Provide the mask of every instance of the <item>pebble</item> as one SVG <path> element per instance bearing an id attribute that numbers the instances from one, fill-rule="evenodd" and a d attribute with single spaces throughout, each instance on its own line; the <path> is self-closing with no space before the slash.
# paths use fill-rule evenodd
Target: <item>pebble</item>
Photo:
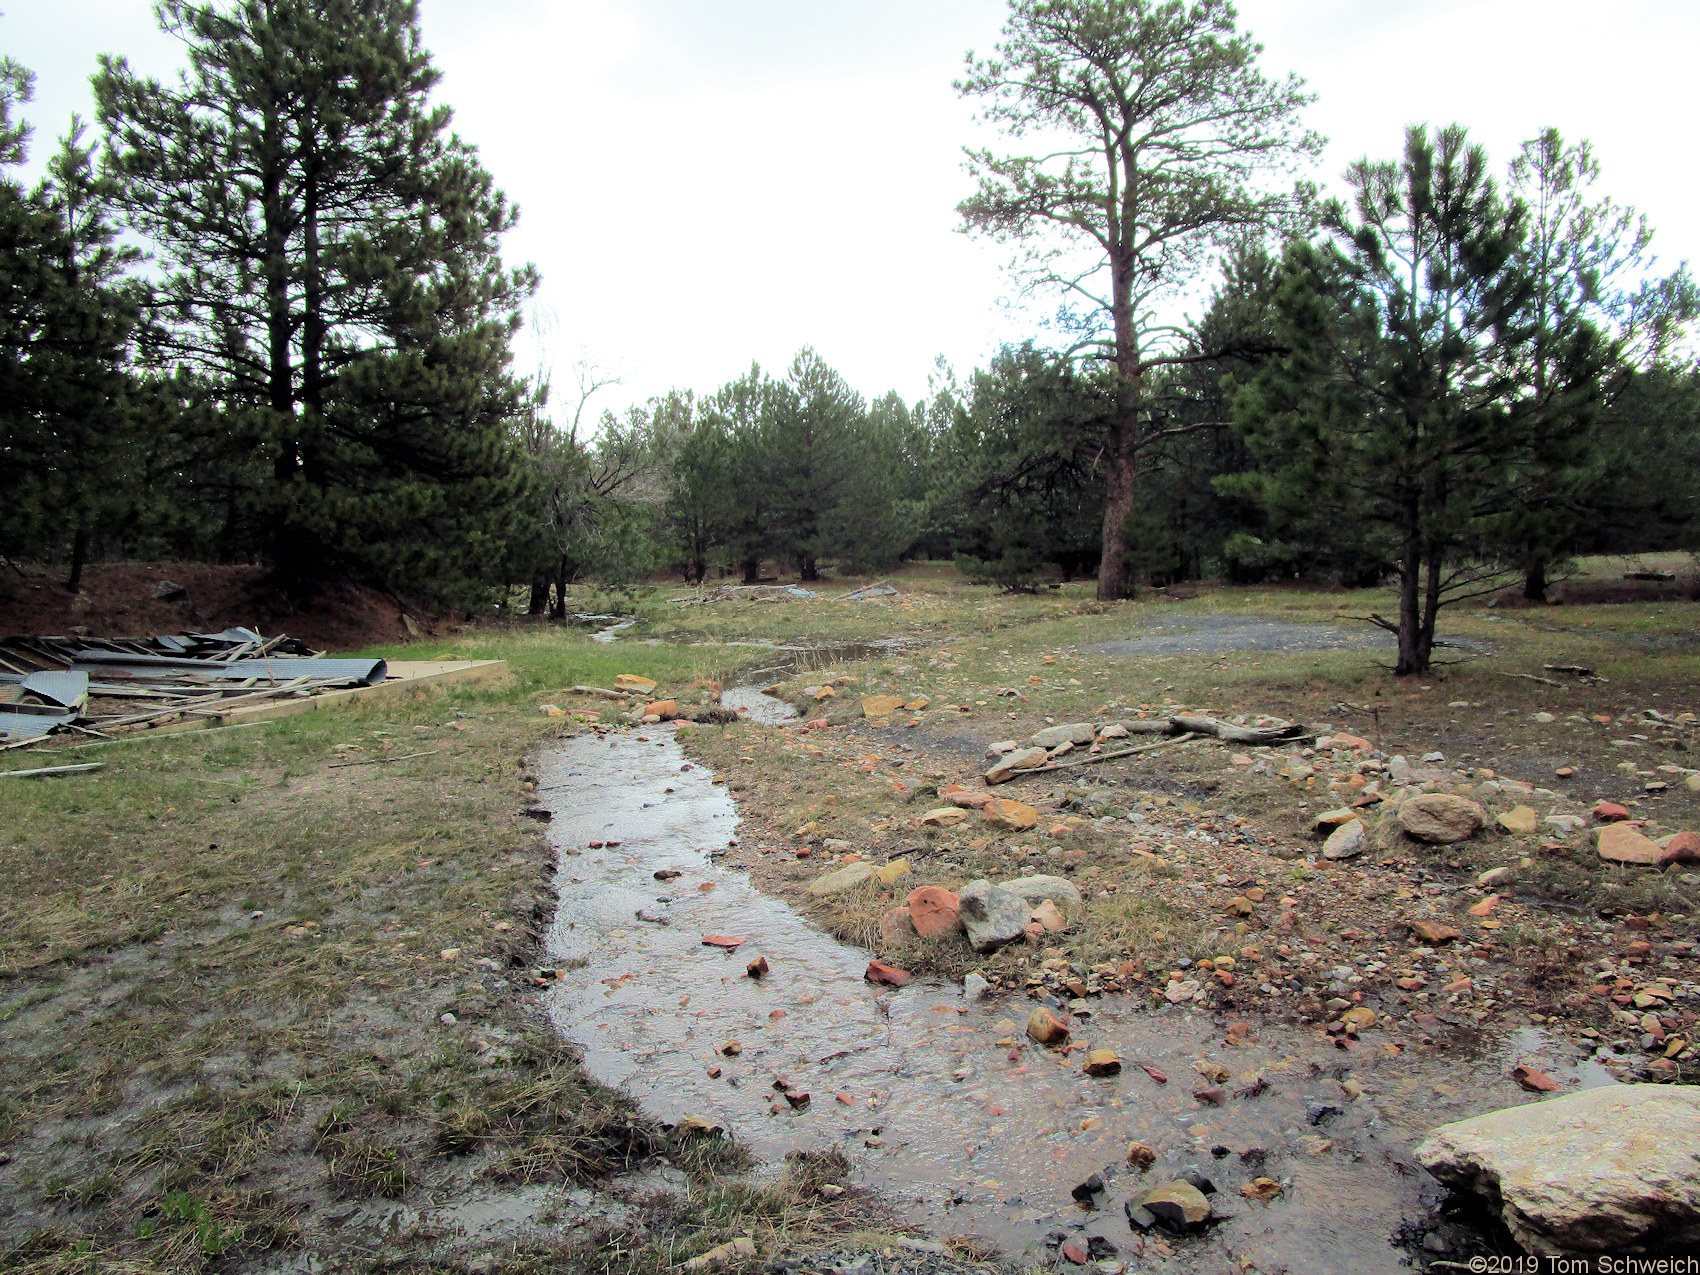
<path id="1" fill-rule="evenodd" d="M 1068 1039 L 1069 1031 L 1067 1025 L 1050 1010 L 1042 1006 L 1033 1010 L 1028 1020 L 1026 1030 L 1028 1036 L 1038 1043 L 1049 1046 L 1060 1044 Z"/>

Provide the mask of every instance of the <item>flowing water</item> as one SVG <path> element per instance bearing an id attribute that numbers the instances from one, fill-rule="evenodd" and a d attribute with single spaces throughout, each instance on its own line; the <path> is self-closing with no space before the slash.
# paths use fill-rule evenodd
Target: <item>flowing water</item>
<path id="1" fill-rule="evenodd" d="M 735 842 L 738 814 L 729 794 L 685 758 L 668 728 L 581 736 L 539 758 L 540 799 L 555 813 L 548 832 L 560 855 L 560 906 L 547 942 L 553 959 L 585 965 L 548 992 L 550 1013 L 598 1078 L 631 1094 L 655 1117 L 675 1122 L 691 1115 L 725 1127 L 771 1165 L 793 1148 L 841 1146 L 855 1163 L 854 1178 L 936 1233 L 985 1236 L 1009 1251 L 1036 1250 L 1060 1231 L 1109 1241 L 1134 1269 L 1256 1269 L 1321 1275 L 1408 1270 L 1410 1258 L 1390 1238 L 1435 1202 L 1437 1191 L 1409 1153 L 1430 1126 L 1528 1099 L 1506 1077 L 1510 1063 L 1525 1056 L 1562 1078 L 1609 1082 L 1604 1072 L 1580 1074 L 1538 1035 L 1394 1055 L 1376 1029 L 1349 1055 L 1313 1032 L 1262 1026 L 1248 1045 L 1228 1045 L 1225 1020 L 1108 996 L 1075 1022 L 1074 1039 L 1119 1051 L 1123 1074 L 1096 1080 L 1082 1075 L 1081 1056 L 1038 1049 L 1020 1033 L 1033 1002 L 1015 998 L 965 1004 L 958 987 L 918 982 L 898 991 L 864 982 L 868 953 L 835 941 L 717 860 Z M 1155 1241 L 1131 1230 L 1120 1203 L 1140 1188 L 1181 1174 L 1194 1165 L 1218 1187 L 1212 1203 L 1228 1217 L 1201 1236 Z M 1268 1088 L 1212 1106 L 1192 1096 L 1210 1083 L 1194 1067 L 1203 1060 L 1229 1069 L 1226 1091 Z M 1098 1211 L 1075 1205 L 1069 1191 L 1095 1171 L 1109 1181 Z M 1260 1175 L 1281 1181 L 1283 1193 L 1269 1204 L 1242 1199 L 1238 1187 Z M 1125 1164 L 1130 1142 L 1147 1142 L 1160 1157 L 1147 1175 Z M 705 934 L 742 938 L 735 951 L 703 944 Z M 771 967 L 764 979 L 746 977 L 746 966 L 763 956 Z M 795 1109 L 775 1085 L 810 1099 Z M 1141 1062 L 1167 1073 L 1166 1085 L 1149 1078 Z"/>

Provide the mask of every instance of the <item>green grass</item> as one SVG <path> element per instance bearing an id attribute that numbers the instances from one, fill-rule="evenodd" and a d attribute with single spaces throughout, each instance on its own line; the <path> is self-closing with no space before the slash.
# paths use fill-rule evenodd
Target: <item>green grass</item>
<path id="1" fill-rule="evenodd" d="M 512 676 L 502 685 L 450 684 L 247 729 L 139 737 L 92 749 L 32 749 L 30 765 L 99 759 L 105 770 L 54 781 L 8 781 L 0 887 L 0 1137 L 12 1160 L 0 1167 L 0 1268 L 72 1271 L 87 1259 L 106 1269 L 185 1271 L 251 1260 L 264 1251 L 326 1241 L 304 1201 L 416 1196 L 464 1162 L 494 1185 L 603 1179 L 661 1153 L 705 1180 L 748 1161 L 731 1143 L 679 1143 L 591 1079 L 533 1018 L 510 975 L 533 960 L 553 860 L 534 822 L 523 817 L 528 752 L 568 726 L 536 709 L 575 683 L 610 683 L 619 672 L 643 673 L 670 687 L 725 669 L 724 650 L 675 645 L 600 647 L 582 633 L 545 629 L 473 635 L 380 652 L 403 658 L 507 658 Z M 342 765 L 413 753 L 425 755 L 382 765 Z"/>

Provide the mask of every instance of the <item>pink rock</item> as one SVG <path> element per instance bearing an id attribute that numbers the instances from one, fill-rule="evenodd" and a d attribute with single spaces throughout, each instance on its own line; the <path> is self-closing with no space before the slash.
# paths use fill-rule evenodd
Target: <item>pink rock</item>
<path id="1" fill-rule="evenodd" d="M 1700 833 L 1692 832 L 1680 832 L 1658 843 L 1661 847 L 1661 867 L 1674 863 L 1685 863 L 1700 862 Z"/>
<path id="2" fill-rule="evenodd" d="M 912 980 L 912 975 L 903 969 L 875 960 L 870 961 L 865 972 L 865 979 L 871 983 L 901 987 L 907 985 Z"/>
<path id="3" fill-rule="evenodd" d="M 1601 858 L 1612 862 L 1648 866 L 1661 866 L 1665 852 L 1654 842 L 1641 833 L 1637 825 L 1625 822 L 1613 822 L 1598 831 L 1597 851 Z"/>
<path id="4" fill-rule="evenodd" d="M 910 892 L 907 899 L 907 909 L 914 931 L 923 937 L 938 937 L 955 932 L 961 925 L 956 894 L 937 886 L 924 886 Z"/>

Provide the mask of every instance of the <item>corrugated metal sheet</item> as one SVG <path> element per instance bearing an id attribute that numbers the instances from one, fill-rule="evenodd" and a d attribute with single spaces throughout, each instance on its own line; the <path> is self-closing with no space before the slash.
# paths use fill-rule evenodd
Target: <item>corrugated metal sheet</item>
<path id="1" fill-rule="evenodd" d="M 15 711 L 12 705 L 0 709 L 0 743 L 10 743 L 42 737 L 61 727 L 76 720 L 77 713 L 73 711 L 63 711 L 46 713 L 31 713 Z"/>
<path id="2" fill-rule="evenodd" d="M 89 691 L 89 680 L 87 672 L 68 671 L 64 672 L 39 672 L 30 674 L 22 678 L 19 686 L 25 692 L 66 708 L 79 708 L 86 703 Z"/>

